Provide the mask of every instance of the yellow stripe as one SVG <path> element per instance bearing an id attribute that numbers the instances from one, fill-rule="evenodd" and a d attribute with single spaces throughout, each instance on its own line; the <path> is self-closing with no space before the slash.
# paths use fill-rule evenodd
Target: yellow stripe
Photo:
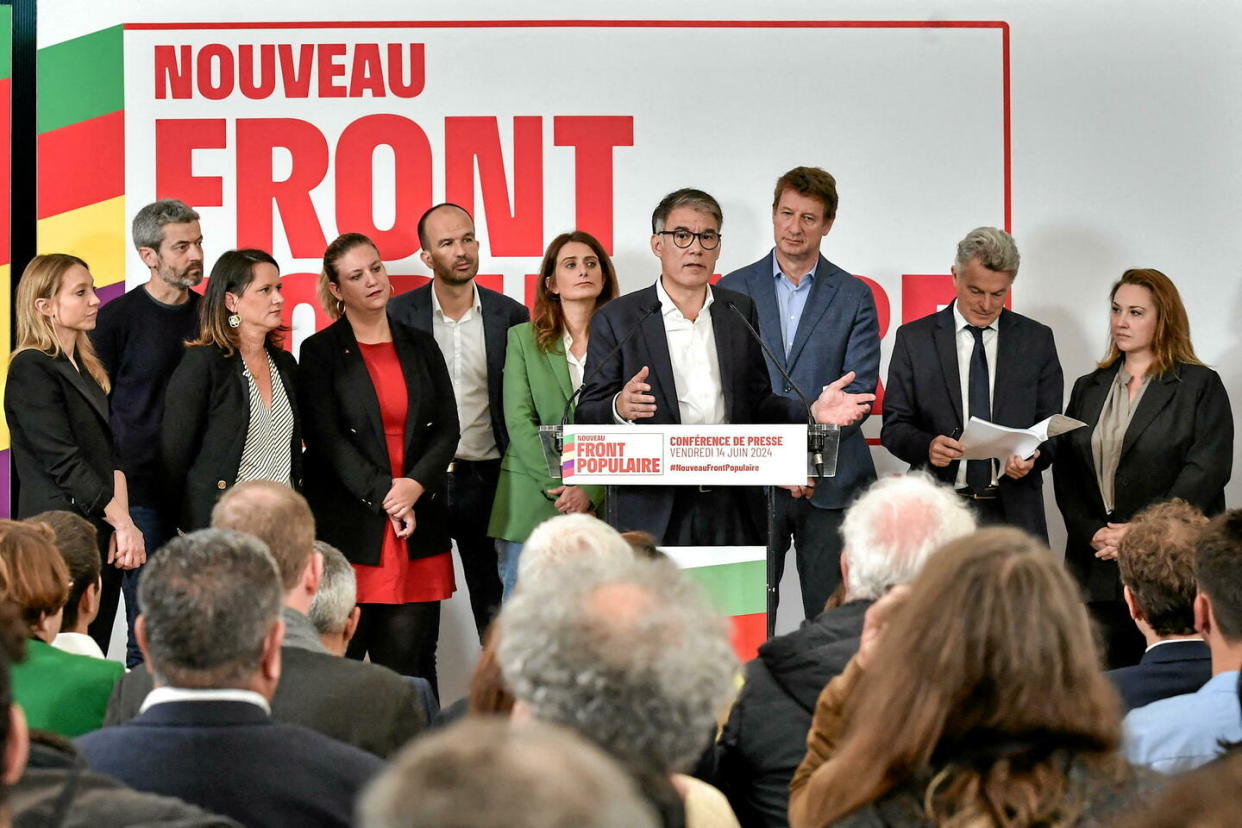
<path id="1" fill-rule="evenodd" d="M 38 250 L 40 254 L 58 252 L 71 254 L 80 257 L 89 264 L 96 289 L 124 281 L 127 244 L 124 195 L 38 220 Z"/>
<path id="2" fill-rule="evenodd" d="M 2 365 L 5 369 L 0 376 L 0 399 L 3 398 L 4 383 L 7 377 L 7 367 L 10 350 L 11 333 L 10 328 L 10 308 L 11 298 L 9 290 L 0 290 L 0 355 L 3 359 Z M 10 435 L 6 420 L 0 415 L 0 450 L 7 450 L 10 446 Z M 10 285 L 10 264 L 2 264 L 0 268 L 0 284 Z M 8 504 L 3 504 L 6 509 Z"/>

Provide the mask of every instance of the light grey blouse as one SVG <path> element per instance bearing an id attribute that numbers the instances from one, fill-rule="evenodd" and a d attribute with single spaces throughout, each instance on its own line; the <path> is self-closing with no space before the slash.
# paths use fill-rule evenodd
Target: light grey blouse
<path id="1" fill-rule="evenodd" d="M 1119 360 L 1117 372 L 1110 388 L 1091 438 L 1091 446 L 1099 489 L 1106 512 L 1110 513 L 1114 510 L 1115 494 L 1115 477 L 1125 436 L 1132 418 L 1149 384 L 1150 375 L 1144 375 L 1138 391 L 1131 400 L 1127 386 L 1132 378 L 1125 368 L 1124 361 Z"/>

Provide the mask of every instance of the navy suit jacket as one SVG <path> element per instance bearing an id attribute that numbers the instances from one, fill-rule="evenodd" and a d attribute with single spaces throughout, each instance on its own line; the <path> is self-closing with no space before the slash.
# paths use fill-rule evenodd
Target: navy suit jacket
<path id="1" fill-rule="evenodd" d="M 640 421 L 644 424 L 680 424 L 680 413 L 663 317 L 659 310 L 642 318 L 658 302 L 655 284 L 606 303 L 593 315 L 584 376 L 586 380 L 575 415 L 575 423 L 613 424 L 613 398 L 644 365 L 650 368 L 648 379 L 657 407 L 655 416 Z M 805 423 L 807 414 L 800 403 L 773 393 L 761 348 L 728 305 L 731 301 L 753 326 L 756 315 L 749 297 L 714 286 L 710 309 L 728 423 Z M 617 499 L 618 529 L 647 531 L 662 541 L 673 508 L 674 488 L 665 486 L 620 486 Z M 604 359 L 641 319 L 641 328 L 614 357 Z"/>
<path id="2" fill-rule="evenodd" d="M 1197 692 L 1212 676 L 1210 649 L 1203 640 L 1186 640 L 1163 643 L 1145 652 L 1139 664 L 1111 670 L 1105 673 L 1117 687 L 1127 711 L 1172 696 Z"/>
<path id="3" fill-rule="evenodd" d="M 881 441 L 889 451 L 915 468 L 924 468 L 944 483 L 952 485 L 957 477 L 958 460 L 941 469 L 930 465 L 928 450 L 933 438 L 964 428 L 962 392 L 957 357 L 955 320 L 952 306 L 901 326 L 897 331 L 885 392 Z M 1063 376 L 1051 328 L 1004 308 L 998 319 L 998 338 L 992 405 L 992 423 L 1025 429 L 1062 410 Z M 1048 542 L 1042 495 L 1042 472 L 1053 460 L 1052 440 L 1039 446 L 1040 455 L 1032 471 L 1019 480 L 999 476 L 999 498 L 1006 522 Z"/>
<path id="4" fill-rule="evenodd" d="M 355 801 L 366 784 L 385 767 L 379 758 L 301 727 L 274 723 L 259 707 L 244 701 L 188 701 L 157 704 L 127 724 L 95 731 L 75 741 L 93 770 L 112 776 L 137 790 L 174 797 L 252 826 L 351 826 Z"/>
<path id="5" fill-rule="evenodd" d="M 825 385 L 854 370 L 856 378 L 846 389 L 852 393 L 875 393 L 881 354 L 877 313 L 872 293 L 866 284 L 820 256 L 810 291 L 787 358 L 783 344 L 774 277 L 774 252 L 761 259 L 722 278 L 719 286 L 746 294 L 754 302 L 761 336 L 779 362 L 812 403 Z M 819 508 L 843 509 L 855 495 L 876 479 L 875 466 L 860 425 L 842 428 L 836 476 L 818 481 L 812 503 Z M 768 372 L 774 391 L 797 400 L 797 395 L 769 361 Z"/>
<path id="6" fill-rule="evenodd" d="M 498 452 L 503 456 L 507 448 L 508 440 L 503 411 L 502 382 L 507 343 L 508 329 L 530 320 L 528 308 L 503 294 L 477 285 L 482 310 L 488 381 L 489 412 Z M 433 335 L 433 307 L 432 298 L 433 282 L 395 297 L 389 302 L 388 313 L 393 320 Z"/>

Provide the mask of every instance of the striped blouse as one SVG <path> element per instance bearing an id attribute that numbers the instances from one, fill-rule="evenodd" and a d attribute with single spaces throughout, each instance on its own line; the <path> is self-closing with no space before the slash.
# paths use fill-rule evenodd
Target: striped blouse
<path id="1" fill-rule="evenodd" d="M 265 352 L 272 385 L 272 405 L 270 411 L 264 404 L 258 387 L 248 368 L 243 366 L 243 374 L 248 384 L 249 412 L 249 423 L 236 482 L 240 483 L 249 480 L 268 480 L 291 485 L 291 446 L 293 434 L 293 413 L 281 376 L 270 353 Z"/>

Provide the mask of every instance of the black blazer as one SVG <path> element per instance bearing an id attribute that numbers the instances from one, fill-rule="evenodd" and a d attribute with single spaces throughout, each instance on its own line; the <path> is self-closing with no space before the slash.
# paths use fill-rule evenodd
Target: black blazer
<path id="1" fill-rule="evenodd" d="M 248 384 L 243 374 L 244 363 L 239 351 L 227 356 L 219 346 L 209 345 L 188 348 L 168 383 L 161 432 L 161 464 L 173 513 L 178 515 L 178 529 L 189 531 L 209 526 L 211 511 L 219 496 L 236 482 L 249 424 Z M 272 356 L 293 412 L 294 427 L 290 444 L 292 484 L 298 489 L 302 487 L 301 428 L 295 384 L 296 363 L 291 353 L 268 345 L 268 351 Z"/>
<path id="2" fill-rule="evenodd" d="M 1089 540 L 1108 522 L 1124 523 L 1148 505 L 1179 497 L 1211 515 L 1225 510 L 1224 487 L 1230 478 L 1233 447 L 1233 421 L 1227 392 L 1218 374 L 1205 366 L 1180 363 L 1161 377 L 1152 377 L 1127 429 L 1115 478 L 1115 504 L 1111 516 L 1105 512 L 1096 477 L 1091 438 L 1118 367 L 1100 368 L 1076 380 L 1065 414 L 1091 425 L 1060 436 L 1053 476 L 1057 501 L 1068 529 L 1065 560 L 1092 600 L 1120 600 L 1121 588 L 1116 561 L 1096 559 Z"/>
<path id="3" fill-rule="evenodd" d="M 377 757 L 304 728 L 275 722 L 259 707 L 244 701 L 181 701 L 154 705 L 129 723 L 88 733 L 75 742 L 92 768 L 141 791 L 175 797 L 251 826 L 352 826 L 354 804 L 368 781 L 382 771 L 385 764 Z"/>
<path id="4" fill-rule="evenodd" d="M 314 512 L 319 537 L 340 549 L 354 563 L 378 565 L 388 518 L 381 505 L 392 484 L 393 475 L 376 391 L 347 318 L 343 318 L 305 340 L 300 349 L 299 400 L 305 435 L 305 492 Z M 416 530 L 407 542 L 410 559 L 448 552 L 451 545 L 444 502 L 443 485 L 447 466 L 452 460 L 459 439 L 458 420 L 452 387 L 442 355 L 432 335 L 393 321 L 390 327 L 407 389 L 408 413 L 406 418 L 403 475 L 417 480 L 426 490 L 415 505 Z"/>
<path id="5" fill-rule="evenodd" d="M 593 317 L 584 376 L 586 380 L 574 418 L 577 423 L 613 424 L 613 397 L 645 364 L 650 370 L 648 379 L 657 407 L 654 417 L 642 420 L 642 424 L 679 424 L 680 412 L 662 313 L 658 310 L 642 319 L 640 331 L 629 339 L 618 355 L 604 359 L 658 300 L 655 284 L 606 303 Z M 713 303 L 709 305 L 728 423 L 805 423 L 807 414 L 800 402 L 773 393 L 762 349 L 728 305 L 731 301 L 754 326 L 757 321 L 752 301 L 743 294 L 713 286 Z M 661 486 L 626 486 L 618 489 L 618 523 L 621 528 L 648 531 L 659 540 L 667 527 L 673 506 L 674 488 Z"/>
<path id="6" fill-rule="evenodd" d="M 897 328 L 883 404 L 882 445 L 913 468 L 925 469 L 942 482 L 953 486 L 960 463 L 956 461 L 941 469 L 930 465 L 928 451 L 932 439 L 964 428 L 961 382 L 957 358 L 955 317 L 951 306 Z M 998 341 L 992 403 L 992 421 L 1003 426 L 1027 428 L 1062 410 L 1063 376 L 1051 328 L 1004 308 L 998 320 Z M 1042 494 L 1042 471 L 1053 462 L 1053 441 L 1041 445 L 1033 470 L 1020 480 L 999 476 L 999 498 L 1006 522 L 1048 541 Z"/>
<path id="7" fill-rule="evenodd" d="M 89 518 L 102 532 L 111 531 L 103 521 L 104 509 L 114 496 L 114 471 L 120 468 L 109 426 L 108 401 L 102 387 L 84 370 L 78 371 L 66 356 L 52 357 L 38 350 L 24 350 L 15 355 L 10 364 L 4 398 L 5 415 L 10 429 L 12 454 L 20 486 L 16 515 L 19 520 L 47 510 L 66 510 Z"/>
<path id="8" fill-rule="evenodd" d="M 1106 674 L 1117 688 L 1127 711 L 1171 696 L 1197 692 L 1212 676 L 1210 649 L 1203 640 L 1175 640 L 1160 644 L 1145 652 L 1139 664 L 1110 670 Z"/>
<path id="9" fill-rule="evenodd" d="M 477 285 L 482 311 L 488 380 L 489 414 L 498 451 L 503 458 L 508 445 L 508 436 L 504 420 L 502 387 L 508 328 L 530 320 L 529 310 L 523 305 L 501 293 Z M 394 297 L 387 306 L 390 318 L 431 335 L 433 308 L 431 293 L 433 285 L 429 283 L 421 287 Z"/>

